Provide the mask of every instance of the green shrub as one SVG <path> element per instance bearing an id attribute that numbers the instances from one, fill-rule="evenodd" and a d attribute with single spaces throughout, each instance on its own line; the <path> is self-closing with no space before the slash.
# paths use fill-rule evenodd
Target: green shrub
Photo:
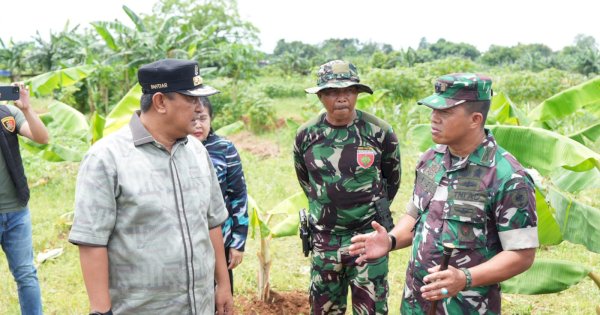
<path id="1" fill-rule="evenodd" d="M 516 71 L 496 73 L 492 72 L 490 75 L 494 81 L 493 86 L 495 91 L 501 91 L 508 95 L 515 103 L 522 104 L 526 102 L 539 103 L 563 90 L 576 85 L 586 80 L 583 75 L 571 73 L 566 71 L 551 68 L 539 72 L 523 71 Z"/>
<path id="2" fill-rule="evenodd" d="M 406 99 L 414 99 L 426 94 L 427 87 L 431 84 L 426 79 L 420 78 L 414 70 L 410 69 L 373 69 L 367 76 L 365 83 L 370 85 L 373 89 L 384 89 L 389 90 L 388 96 L 395 104 Z"/>
<path id="3" fill-rule="evenodd" d="M 465 59 L 457 57 L 448 57 L 448 58 L 436 60 L 429 62 L 417 64 L 413 68 L 421 79 L 431 79 L 427 82 L 431 83 L 433 79 L 445 74 L 465 72 L 481 72 L 481 66 L 468 59 Z M 427 94 L 431 92 L 429 89 Z M 428 87 L 431 88 L 431 85 Z"/>
<path id="4" fill-rule="evenodd" d="M 262 87 L 262 91 L 270 98 L 298 97 L 302 97 L 306 94 L 304 90 L 306 87 L 295 82 L 283 82 L 279 83 L 270 83 L 266 84 Z"/>
<path id="5" fill-rule="evenodd" d="M 249 120 L 249 126 L 251 130 L 255 133 L 262 133 L 271 129 L 275 126 L 275 111 L 272 105 L 259 99 L 247 104 L 247 113 Z"/>
<path id="6" fill-rule="evenodd" d="M 367 84 L 372 84 L 372 88 L 389 90 L 388 97 L 395 103 L 413 99 L 419 99 L 427 95 L 431 94 L 433 90 L 432 85 L 433 80 L 438 77 L 445 74 L 459 72 L 475 72 L 478 66 L 472 61 L 455 57 L 451 57 L 445 59 L 419 64 L 413 67 L 408 67 L 389 69 L 373 69 L 368 73 L 364 82 Z"/>
<path id="7" fill-rule="evenodd" d="M 210 97 L 214 112 L 215 117 L 212 125 L 215 130 L 221 127 L 235 122 L 241 120 L 254 132 L 259 133 L 265 130 L 269 130 L 273 128 L 275 124 L 275 110 L 270 101 L 264 93 L 256 90 L 255 86 L 251 84 L 245 85 L 228 85 L 224 88 L 219 88 L 222 92 Z"/>

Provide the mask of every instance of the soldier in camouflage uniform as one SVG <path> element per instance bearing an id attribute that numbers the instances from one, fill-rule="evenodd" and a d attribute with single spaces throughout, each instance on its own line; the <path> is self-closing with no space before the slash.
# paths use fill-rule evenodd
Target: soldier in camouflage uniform
<path id="1" fill-rule="evenodd" d="M 365 92 L 372 94 L 372 88 L 360 83 L 356 68 L 352 63 L 337 60 L 321 65 L 318 74 L 318 86 L 307 89 L 306 93 L 316 93 L 326 110 L 300 127 L 295 140 L 294 153 L 295 168 L 299 182 L 309 201 L 309 214 L 313 236 L 313 248 L 310 292 L 311 314 L 345 314 L 348 285 L 352 292 L 352 308 L 354 314 L 387 314 L 388 285 L 387 281 L 388 265 L 387 256 L 364 263 L 357 263 L 355 257 L 349 256 L 348 249 L 352 235 L 372 231 L 371 224 L 375 215 L 375 202 L 385 197 L 392 201 L 400 185 L 400 155 L 398 141 L 391 126 L 379 118 L 355 108 L 358 93 Z"/>
<path id="2" fill-rule="evenodd" d="M 417 164 L 414 193 L 407 206 L 407 212 L 389 235 L 377 225 L 376 233 L 354 237 L 351 254 L 365 253 L 358 260 L 377 258 L 395 249 L 412 246 L 411 258 L 408 265 L 401 314 L 426 314 L 434 300 L 441 300 L 437 305 L 436 314 L 501 314 L 500 282 L 525 271 L 532 264 L 538 243 L 535 195 L 532 180 L 514 157 L 496 143 L 492 133 L 484 127 L 492 94 L 490 78 L 482 75 L 459 73 L 439 77 L 435 86 L 436 93 L 418 102 L 433 109 L 431 117 L 431 133 L 436 146 L 424 153 Z M 442 260 L 443 245 L 453 248 L 447 271 L 439 271 L 439 265 Z"/>

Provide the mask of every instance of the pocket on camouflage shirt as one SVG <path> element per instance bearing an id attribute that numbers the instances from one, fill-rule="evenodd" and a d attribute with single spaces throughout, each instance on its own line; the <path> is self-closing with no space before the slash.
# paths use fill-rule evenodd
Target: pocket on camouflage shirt
<path id="1" fill-rule="evenodd" d="M 456 248 L 465 249 L 483 248 L 486 244 L 486 215 L 482 205 L 481 207 L 470 204 L 463 204 L 459 202 L 449 206 L 449 210 L 443 214 L 443 228 L 441 238 L 442 243 L 452 243 Z"/>

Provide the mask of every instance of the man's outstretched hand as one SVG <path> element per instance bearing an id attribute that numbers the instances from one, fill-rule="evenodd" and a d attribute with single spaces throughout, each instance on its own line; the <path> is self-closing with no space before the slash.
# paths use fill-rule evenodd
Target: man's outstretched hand
<path id="1" fill-rule="evenodd" d="M 354 236 L 351 240 L 352 244 L 349 248 L 350 255 L 359 256 L 355 261 L 359 264 L 367 260 L 377 259 L 386 255 L 390 250 L 391 242 L 386 229 L 381 225 L 375 221 L 372 221 L 371 225 L 376 230 L 367 234 L 361 234 Z"/>

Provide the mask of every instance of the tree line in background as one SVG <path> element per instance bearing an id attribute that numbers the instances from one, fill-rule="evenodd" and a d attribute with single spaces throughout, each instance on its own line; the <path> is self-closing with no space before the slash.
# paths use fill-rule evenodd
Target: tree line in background
<path id="1" fill-rule="evenodd" d="M 480 52 L 471 44 L 450 42 L 442 39 L 430 44 L 424 37 L 416 48 L 394 50 L 390 44 L 362 42 L 357 39 L 328 39 L 315 46 L 297 41 L 287 42 L 281 38 L 271 55 L 257 50 L 259 29 L 240 18 L 235 0 L 198 1 L 180 0 L 160 0 L 149 15 L 139 15 L 125 6 L 123 8 L 133 23 L 133 28 L 119 21 L 96 21 L 86 27 L 65 25 L 62 31 L 52 32 L 47 40 L 38 30 L 31 41 L 15 42 L 10 39 L 0 39 L 0 68 L 10 71 L 9 81 L 16 81 L 57 70 L 85 65 L 92 66 L 94 70 L 86 79 L 69 88 L 61 88 L 52 92 L 54 97 L 65 101 L 84 113 L 98 111 L 106 115 L 136 82 L 136 71 L 139 66 L 163 58 L 195 59 L 201 64 L 203 76 L 210 78 L 227 78 L 234 89 L 230 99 L 234 102 L 238 101 L 237 83 L 250 81 L 265 72 L 287 75 L 307 75 L 319 65 L 331 59 L 349 59 L 359 66 L 361 73 L 373 73 L 375 87 L 395 89 L 397 99 L 409 99 L 423 95 L 420 88 L 405 85 L 421 85 L 382 78 L 389 76 L 428 82 L 429 76 L 417 77 L 420 65 L 460 59 L 466 70 L 499 67 L 507 73 L 525 71 L 524 76 L 551 70 L 549 83 L 559 77 L 577 74 L 588 78 L 600 73 L 600 53 L 597 41 L 592 36 L 578 35 L 572 45 L 555 52 L 544 44 L 521 44 L 511 47 L 492 45 L 487 52 Z M 530 95 L 539 101 L 563 89 L 563 85 L 542 95 Z M 581 83 L 584 79 L 571 77 L 568 83 Z M 517 91 L 511 95 L 525 95 L 532 91 Z M 379 87 L 377 80 L 384 80 Z M 382 70 L 398 70 L 392 73 Z M 517 82 L 515 89 L 522 85 Z"/>
<path id="2" fill-rule="evenodd" d="M 552 51 L 549 47 L 543 44 L 521 44 L 511 47 L 493 45 L 485 52 L 480 52 L 475 46 L 465 43 L 456 43 L 441 39 L 434 43 L 429 43 L 426 38 L 422 38 L 416 50 L 412 48 L 395 50 L 389 44 L 367 43 L 361 42 L 357 39 L 329 39 L 317 45 L 312 45 L 297 41 L 287 42 L 283 39 L 279 40 L 271 59 L 287 72 L 307 73 L 311 66 L 323 60 L 335 58 L 339 59 L 347 57 L 365 59 L 371 68 L 388 69 L 402 67 L 412 67 L 418 64 L 451 57 L 458 57 L 475 61 L 487 66 L 502 66 L 522 70 L 541 71 L 545 69 L 552 68 L 588 75 L 600 74 L 600 52 L 595 37 L 582 35 L 576 36 L 573 46 L 568 46 L 557 52 Z"/>

